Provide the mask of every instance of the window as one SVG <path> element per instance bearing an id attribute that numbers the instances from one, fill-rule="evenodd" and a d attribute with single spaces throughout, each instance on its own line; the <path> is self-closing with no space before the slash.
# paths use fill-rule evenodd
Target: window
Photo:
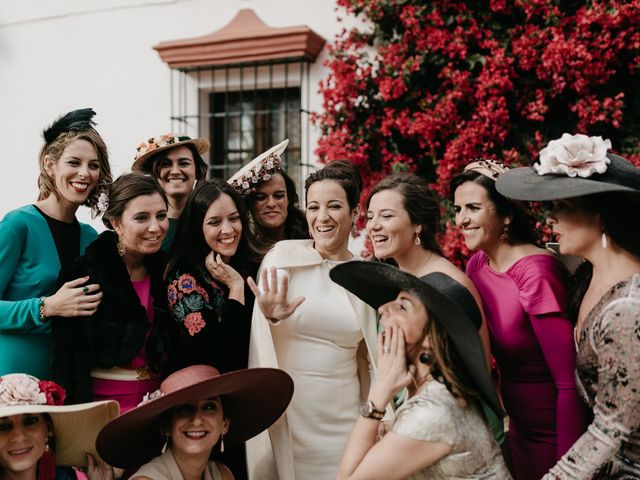
<path id="1" fill-rule="evenodd" d="M 283 156 L 283 167 L 299 186 L 309 167 L 303 160 L 303 144 L 308 134 L 308 109 L 302 104 L 308 87 L 308 61 L 280 60 L 237 65 L 228 65 L 176 70 L 178 81 L 172 80 L 172 128 L 177 131 L 197 130 L 199 136 L 209 138 L 213 144 L 209 156 L 209 177 L 228 178 L 257 155 L 285 139 L 289 138 L 289 145 Z M 197 101 L 189 102 L 189 92 L 197 92 Z"/>

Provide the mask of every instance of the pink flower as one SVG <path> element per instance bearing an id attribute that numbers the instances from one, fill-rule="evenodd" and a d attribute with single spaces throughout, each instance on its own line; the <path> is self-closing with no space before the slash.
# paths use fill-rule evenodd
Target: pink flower
<path id="1" fill-rule="evenodd" d="M 201 312 L 196 312 L 186 315 L 183 323 L 185 327 L 189 331 L 190 336 L 194 336 L 196 334 L 206 326 L 206 323 L 202 317 Z"/>
<path id="2" fill-rule="evenodd" d="M 572 135 L 564 133 L 560 139 L 550 141 L 548 145 L 540 151 L 540 163 L 536 163 L 534 167 L 539 175 L 551 174 L 564 174 L 568 176 L 586 178 L 595 173 L 604 173 L 610 161 L 606 156 L 607 152 L 611 147 L 610 139 L 604 140 L 599 136 L 588 136 L 581 134 Z"/>
<path id="3" fill-rule="evenodd" d="M 184 274 L 179 277 L 178 282 L 178 289 L 182 292 L 187 294 L 191 292 L 195 289 L 196 281 L 192 275 Z"/>
<path id="4" fill-rule="evenodd" d="M 47 396 L 41 392 L 37 379 L 32 376 L 24 374 L 8 374 L 3 377 L 0 383 L 0 405 L 6 406 L 15 405 L 43 405 L 47 404 Z"/>

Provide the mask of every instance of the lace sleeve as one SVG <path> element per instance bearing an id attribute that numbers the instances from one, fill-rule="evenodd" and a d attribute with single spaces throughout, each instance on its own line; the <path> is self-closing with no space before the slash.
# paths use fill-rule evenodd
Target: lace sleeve
<path id="1" fill-rule="evenodd" d="M 629 436 L 640 427 L 640 300 L 625 297 L 613 301 L 603 310 L 602 315 L 590 334 L 590 341 L 598 357 L 598 380 L 593 421 L 587 430 L 544 478 L 544 480 L 605 478 L 611 461 L 623 442 L 628 440 Z"/>

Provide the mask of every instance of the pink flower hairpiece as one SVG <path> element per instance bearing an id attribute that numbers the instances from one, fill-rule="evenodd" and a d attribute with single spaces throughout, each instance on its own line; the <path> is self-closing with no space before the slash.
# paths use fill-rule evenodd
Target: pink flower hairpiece
<path id="1" fill-rule="evenodd" d="M 137 152 L 134 158 L 135 161 L 142 156 L 154 150 L 181 142 L 181 141 L 189 139 L 189 137 L 182 137 L 172 134 L 165 134 L 157 137 L 153 137 L 149 138 L 146 142 L 141 143 L 137 148 Z"/>
<path id="2" fill-rule="evenodd" d="M 0 406 L 33 405 L 48 405 L 53 406 L 62 405 L 66 394 L 64 389 L 59 385 L 52 381 L 40 380 L 30 375 L 24 374 L 8 374 L 0 378 Z"/>

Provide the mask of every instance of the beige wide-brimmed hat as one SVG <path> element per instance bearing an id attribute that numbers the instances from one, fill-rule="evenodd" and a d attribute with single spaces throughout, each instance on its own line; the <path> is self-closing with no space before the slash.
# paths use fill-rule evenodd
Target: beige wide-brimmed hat
<path id="1" fill-rule="evenodd" d="M 281 170 L 281 156 L 288 146 L 289 140 L 287 139 L 254 158 L 231 177 L 228 179 L 228 183 L 237 191 L 242 195 L 245 196 L 255 191 L 258 184 L 269 180 Z"/>
<path id="2" fill-rule="evenodd" d="M 200 155 L 206 153 L 210 148 L 210 144 L 209 140 L 202 138 L 192 138 L 188 136 L 169 133 L 155 137 L 152 137 L 138 146 L 132 167 L 132 170 L 142 170 L 146 171 L 150 170 L 150 165 L 147 164 L 149 159 L 156 154 L 164 150 L 187 144 L 193 144 Z"/>
<path id="3" fill-rule="evenodd" d="M 96 438 L 102 427 L 119 415 L 119 404 L 112 400 L 72 405 L 62 405 L 65 393 L 63 388 L 51 381 L 42 381 L 30 375 L 19 373 L 0 376 L 0 417 L 27 414 L 47 413 L 52 420 L 55 443 L 55 457 L 57 465 L 82 467 L 86 466 L 86 454 L 89 453 L 98 458 L 95 446 Z"/>

